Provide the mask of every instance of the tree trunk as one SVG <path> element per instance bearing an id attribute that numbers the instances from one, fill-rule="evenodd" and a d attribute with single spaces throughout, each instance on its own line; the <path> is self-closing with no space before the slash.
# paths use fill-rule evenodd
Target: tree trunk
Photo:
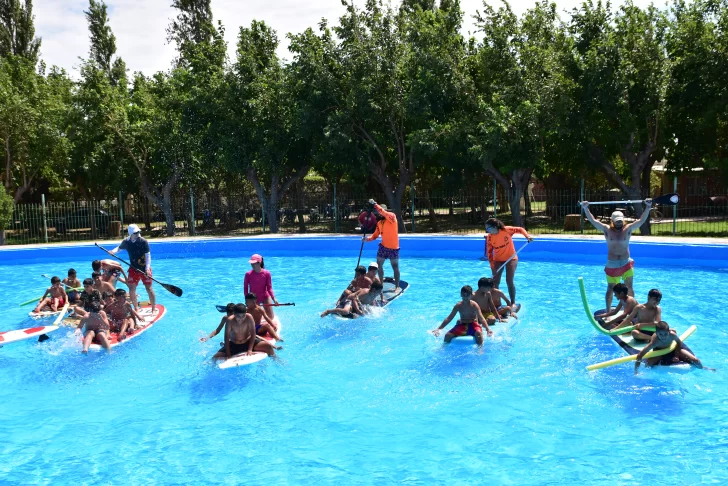
<path id="1" fill-rule="evenodd" d="M 6 241 L 6 231 L 7 230 L 3 229 L 1 230 L 0 231 L 0 246 L 4 246 Z"/>
<path id="2" fill-rule="evenodd" d="M 248 176 L 254 187 L 257 195 L 261 203 L 270 228 L 270 233 L 277 233 L 279 229 L 278 227 L 277 208 L 279 199 L 284 196 L 291 186 L 308 173 L 310 166 L 306 165 L 298 169 L 282 184 L 280 182 L 280 176 L 275 174 L 271 177 L 271 182 L 270 197 L 266 196 L 265 189 L 262 185 L 258 177 L 256 169 L 252 166 L 247 169 Z"/>
<path id="3" fill-rule="evenodd" d="M 520 212 L 521 206 L 520 202 L 525 190 L 528 186 L 533 169 L 529 168 L 514 169 L 510 174 L 510 179 L 493 166 L 492 161 L 486 160 L 484 163 L 484 167 L 487 174 L 495 178 L 499 185 L 503 187 L 508 197 L 508 201 L 512 216 L 513 225 L 523 227 L 523 219 Z"/>
<path id="4" fill-rule="evenodd" d="M 438 222 L 433 205 L 431 200 L 430 195 L 429 189 L 425 189 L 425 200 L 428 211 L 429 217 L 433 232 L 438 232 L 440 231 Z"/>
<path id="5" fill-rule="evenodd" d="M 521 199 L 524 193 L 524 189 L 523 185 L 513 182 L 509 190 L 509 204 L 511 211 L 513 223 L 514 226 L 523 227 L 523 218 L 521 214 Z"/>
<path id="6" fill-rule="evenodd" d="M 299 228 L 299 233 L 306 233 L 306 226 L 304 216 L 306 212 L 305 209 L 305 190 L 304 185 L 303 178 L 300 178 L 296 184 L 296 212 L 298 220 Z"/>

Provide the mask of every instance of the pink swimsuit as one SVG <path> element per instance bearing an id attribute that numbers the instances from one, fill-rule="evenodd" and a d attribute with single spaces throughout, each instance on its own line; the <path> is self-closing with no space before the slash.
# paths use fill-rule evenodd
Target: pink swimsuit
<path id="1" fill-rule="evenodd" d="M 274 298 L 271 280 L 271 275 L 269 271 L 263 268 L 258 274 L 253 270 L 248 271 L 245 275 L 244 280 L 244 293 L 247 294 L 251 292 L 256 294 L 258 304 L 259 303 L 264 303 L 269 297 Z"/>

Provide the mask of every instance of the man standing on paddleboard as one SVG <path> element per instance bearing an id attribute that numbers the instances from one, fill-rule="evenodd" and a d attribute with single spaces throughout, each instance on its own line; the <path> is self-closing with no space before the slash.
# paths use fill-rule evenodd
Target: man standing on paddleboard
<path id="1" fill-rule="evenodd" d="M 369 242 L 376 240 L 381 233 L 382 241 L 379 245 L 377 255 L 378 273 L 380 281 L 384 282 L 384 272 L 383 265 L 385 260 L 389 259 L 393 270 L 395 287 L 394 292 L 398 293 L 400 290 L 399 284 L 400 280 L 399 259 L 398 223 L 395 213 L 387 211 L 387 207 L 376 203 L 372 198 L 369 201 L 370 208 L 377 219 L 377 223 L 374 231 L 370 237 L 363 236 L 362 239 Z"/>
<path id="2" fill-rule="evenodd" d="M 153 315 L 156 311 L 156 297 L 152 285 L 152 273 L 150 247 L 148 241 L 142 237 L 140 228 L 135 224 L 128 225 L 128 238 L 124 239 L 119 246 L 109 252 L 114 255 L 120 250 L 126 250 L 128 254 L 131 266 L 128 270 L 127 282 L 132 303 L 137 311 L 139 310 L 138 301 L 136 290 L 139 280 L 143 283 L 147 291 L 150 301 Z"/>
<path id="3" fill-rule="evenodd" d="M 609 226 L 595 219 L 589 209 L 589 201 L 582 201 L 581 205 L 587 218 L 594 227 L 604 233 L 608 248 L 607 262 L 604 270 L 606 275 L 608 285 L 605 298 L 606 304 L 606 312 L 610 312 L 613 295 L 613 287 L 622 280 L 628 288 L 628 295 L 634 296 L 633 286 L 634 266 L 634 261 L 630 256 L 629 243 L 632 232 L 638 229 L 648 218 L 652 204 L 652 199 L 644 200 L 645 208 L 639 220 L 626 225 L 624 223 L 624 214 L 620 211 L 614 211 L 611 216 L 611 222 Z"/>

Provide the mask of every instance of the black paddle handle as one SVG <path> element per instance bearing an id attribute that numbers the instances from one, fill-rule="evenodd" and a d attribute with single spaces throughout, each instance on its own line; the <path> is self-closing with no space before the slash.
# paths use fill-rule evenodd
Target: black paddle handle
<path id="1" fill-rule="evenodd" d="M 361 244 L 359 256 L 358 258 L 356 267 L 358 267 L 360 263 L 361 257 L 363 251 L 363 247 L 365 242 L 366 232 L 367 231 L 366 226 L 364 226 L 363 231 L 362 241 Z M 367 211 L 367 222 L 369 219 L 370 214 L 371 216 L 371 211 Z"/>

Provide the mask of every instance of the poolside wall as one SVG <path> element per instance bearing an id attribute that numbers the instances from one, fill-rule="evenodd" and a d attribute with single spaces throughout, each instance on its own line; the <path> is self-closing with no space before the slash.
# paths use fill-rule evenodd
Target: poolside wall
<path id="1" fill-rule="evenodd" d="M 266 256 L 344 256 L 358 255 L 361 245 L 360 236 L 284 236 L 280 237 L 262 237 L 156 240 L 150 242 L 154 259 L 212 256 L 239 256 L 247 258 L 251 253 L 260 253 Z M 654 263 L 664 265 L 667 259 L 671 265 L 686 266 L 711 267 L 718 269 L 728 269 L 728 244 L 703 244 L 676 242 L 631 241 L 631 255 L 642 265 Z M 539 237 L 518 256 L 523 260 L 554 261 L 589 264 L 602 264 L 606 258 L 606 245 L 602 239 L 587 239 Z M 400 237 L 401 258 L 439 258 L 476 259 L 483 256 L 484 241 L 482 236 L 413 235 Z M 47 261 L 57 262 L 104 258 L 104 254 L 92 244 L 75 245 L 29 246 L 0 247 L 0 265 L 8 265 Z M 370 260 L 376 251 L 377 243 L 366 243 L 362 260 Z M 517 248 L 524 244 L 524 240 L 516 240 Z M 126 258 L 126 252 L 122 252 L 122 258 Z"/>

